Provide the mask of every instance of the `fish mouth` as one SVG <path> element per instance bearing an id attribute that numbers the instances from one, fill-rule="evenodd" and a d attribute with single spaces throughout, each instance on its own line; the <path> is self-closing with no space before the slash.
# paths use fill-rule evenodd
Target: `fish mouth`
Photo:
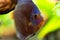
<path id="1" fill-rule="evenodd" d="M 56 31 L 48 33 L 43 39 L 44 40 L 60 40 L 60 30 L 56 30 Z"/>

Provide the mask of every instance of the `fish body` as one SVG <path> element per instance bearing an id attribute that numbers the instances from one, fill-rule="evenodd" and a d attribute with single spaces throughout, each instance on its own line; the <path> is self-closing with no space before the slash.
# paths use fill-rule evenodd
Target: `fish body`
<path id="1" fill-rule="evenodd" d="M 40 27 L 38 27 L 38 23 L 39 25 L 42 20 L 43 22 L 43 19 L 41 15 L 40 16 L 40 12 L 36 5 L 31 1 L 33 0 L 18 0 L 18 2 L 15 8 L 14 13 L 14 18 L 17 31 L 18 38 L 22 40 L 23 40 L 28 36 L 35 33 L 36 31 L 37 33 L 37 29 L 38 31 Z"/>

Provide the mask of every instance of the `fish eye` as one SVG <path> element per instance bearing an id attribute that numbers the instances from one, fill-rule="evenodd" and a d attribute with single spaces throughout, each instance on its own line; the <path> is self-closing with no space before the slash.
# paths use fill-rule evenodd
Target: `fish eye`
<path id="1" fill-rule="evenodd" d="M 37 18 L 37 15 L 34 15 L 34 18 Z"/>
<path id="2" fill-rule="evenodd" d="M 36 14 L 32 16 L 32 19 L 37 19 L 38 17 L 38 15 Z"/>

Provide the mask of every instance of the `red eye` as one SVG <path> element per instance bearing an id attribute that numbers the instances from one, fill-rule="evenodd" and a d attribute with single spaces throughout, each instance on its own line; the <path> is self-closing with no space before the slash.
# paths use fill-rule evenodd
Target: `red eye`
<path id="1" fill-rule="evenodd" d="M 34 15 L 33 14 L 32 19 L 36 19 L 38 16 L 39 15 Z"/>
<path id="2" fill-rule="evenodd" d="M 39 19 L 40 17 L 39 13 L 38 15 L 37 13 L 35 16 L 34 14 L 34 19 Z"/>
<path id="3" fill-rule="evenodd" d="M 34 18 L 37 18 L 38 15 L 34 15 Z"/>
<path id="4" fill-rule="evenodd" d="M 39 19 L 40 17 L 40 15 L 38 14 L 34 15 L 33 14 L 32 19 Z"/>

